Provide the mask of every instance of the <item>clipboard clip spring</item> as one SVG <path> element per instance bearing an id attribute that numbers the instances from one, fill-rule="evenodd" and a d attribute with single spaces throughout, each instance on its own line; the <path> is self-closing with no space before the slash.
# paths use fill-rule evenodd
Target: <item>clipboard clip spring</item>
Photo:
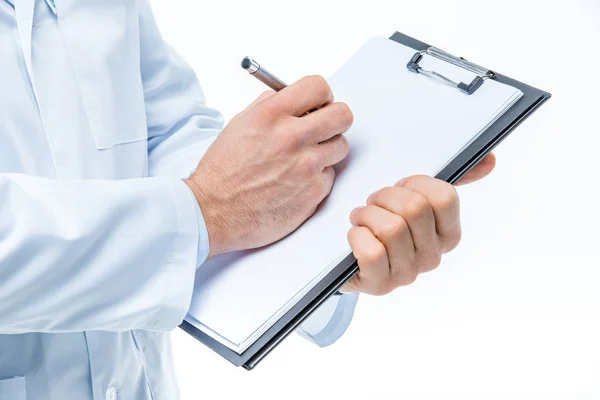
<path id="1" fill-rule="evenodd" d="M 467 95 L 471 95 L 483 84 L 486 79 L 492 79 L 496 76 L 494 72 L 478 65 L 468 61 L 461 57 L 457 57 L 435 47 L 431 47 L 425 50 L 417 52 L 410 60 L 407 65 L 408 70 L 413 72 L 422 74 L 441 81 L 451 86 L 455 87 Z M 478 75 L 469 84 L 462 82 L 456 82 L 437 72 L 423 69 L 419 64 L 422 59 L 424 54 L 426 54 L 470 71 Z"/>

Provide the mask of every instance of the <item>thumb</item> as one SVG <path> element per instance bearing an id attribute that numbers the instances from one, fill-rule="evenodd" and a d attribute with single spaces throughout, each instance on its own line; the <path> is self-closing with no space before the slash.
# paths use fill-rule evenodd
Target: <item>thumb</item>
<path id="1" fill-rule="evenodd" d="M 494 154 L 490 153 L 466 174 L 456 185 L 458 186 L 472 183 L 481 179 L 489 175 L 494 168 L 496 164 L 496 158 Z"/>

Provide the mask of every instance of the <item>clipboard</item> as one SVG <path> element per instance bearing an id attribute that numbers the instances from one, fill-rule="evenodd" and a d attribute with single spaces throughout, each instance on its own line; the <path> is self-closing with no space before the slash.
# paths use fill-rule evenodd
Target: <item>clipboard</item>
<path id="1" fill-rule="evenodd" d="M 422 74 L 454 87 L 467 95 L 475 93 L 488 78 L 521 90 L 523 95 L 519 101 L 475 139 L 457 156 L 437 174 L 436 178 L 453 184 L 457 182 L 488 154 L 519 125 L 552 96 L 548 93 L 458 57 L 396 31 L 389 39 L 414 49 L 416 54 L 408 61 L 405 68 L 417 74 Z M 323 279 L 273 325 L 241 354 L 235 352 L 184 320 L 179 327 L 236 366 L 241 366 L 247 370 L 251 370 L 259 363 L 322 304 L 332 296 L 338 294 L 338 289 L 359 271 L 355 257 L 351 254 L 345 258 Z M 476 73 L 476 77 L 470 82 L 455 82 L 436 72 L 423 69 L 418 63 L 424 53 Z"/>

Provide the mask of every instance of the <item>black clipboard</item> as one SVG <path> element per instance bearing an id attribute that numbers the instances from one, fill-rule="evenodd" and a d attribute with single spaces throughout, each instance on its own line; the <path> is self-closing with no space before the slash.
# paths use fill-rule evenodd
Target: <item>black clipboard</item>
<path id="1" fill-rule="evenodd" d="M 462 58 L 455 57 L 420 41 L 396 31 L 389 39 L 415 49 L 415 55 L 411 60 L 407 60 L 407 68 L 413 72 L 427 74 L 432 72 L 420 70 L 418 63 L 422 54 L 439 55 L 447 61 L 468 69 L 473 66 L 472 71 L 479 74 L 471 83 L 446 82 L 452 84 L 467 95 L 475 92 L 483 83 L 484 79 L 492 79 L 519 89 L 523 92 L 522 98 L 465 149 L 435 177 L 453 184 L 461 178 L 490 152 L 520 124 L 547 100 L 552 96 L 550 94 L 498 73 L 485 69 Z M 356 259 L 351 254 L 340 263 L 303 298 L 257 340 L 241 354 L 234 352 L 184 320 L 180 327 L 186 332 L 225 358 L 236 366 L 241 366 L 250 371 L 283 340 L 291 333 L 324 302 L 336 293 L 338 289 L 358 271 Z"/>

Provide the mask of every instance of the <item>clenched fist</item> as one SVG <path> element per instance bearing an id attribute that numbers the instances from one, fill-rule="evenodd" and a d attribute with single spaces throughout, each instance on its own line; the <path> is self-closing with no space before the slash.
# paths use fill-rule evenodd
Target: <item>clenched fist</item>
<path id="1" fill-rule="evenodd" d="M 402 180 L 392 187 L 386 187 L 372 194 L 366 201 L 366 206 L 355 209 L 350 216 L 350 220 L 353 225 L 348 234 L 348 239 L 360 268 L 359 273 L 343 287 L 342 291 L 355 291 L 378 295 L 386 294 L 401 286 L 412 283 L 420 273 L 431 271 L 439 265 L 443 254 L 458 246 L 461 236 L 459 200 L 456 190 L 452 185 L 428 176 L 412 176 Z M 463 178 L 460 183 L 469 183 L 479 180 L 491 172 L 495 164 L 495 158 L 491 153 Z"/>
<path id="2" fill-rule="evenodd" d="M 203 157 L 196 170 L 186 182 L 193 192 L 201 208 L 208 231 L 210 243 L 210 257 L 231 251 L 261 247 L 276 241 L 289 234 L 314 213 L 317 207 L 330 192 L 335 174 L 332 166 L 345 158 L 349 150 L 347 141 L 342 134 L 348 130 L 354 119 L 349 107 L 342 103 L 334 103 L 330 87 L 322 77 L 312 76 L 302 79 L 279 92 L 266 92 L 228 124 Z"/>

